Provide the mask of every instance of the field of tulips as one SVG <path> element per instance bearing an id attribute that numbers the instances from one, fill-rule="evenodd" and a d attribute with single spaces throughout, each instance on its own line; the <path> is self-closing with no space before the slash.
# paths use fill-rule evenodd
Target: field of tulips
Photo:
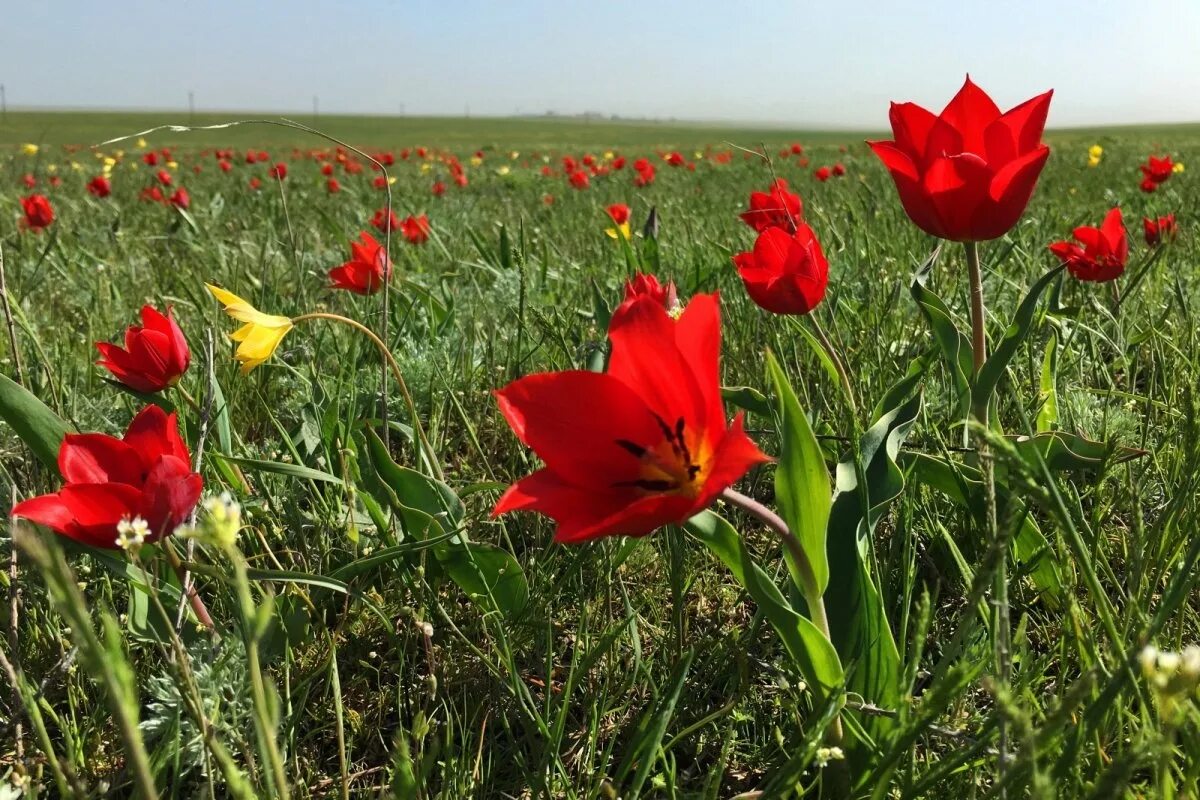
<path id="1" fill-rule="evenodd" d="M 8 496 L 0 628 L 0 797 L 827 798 L 1194 798 L 1200 775 L 1200 328 L 1200 191 L 1188 168 L 1200 155 L 1200 127 L 1045 132 L 1050 92 L 1002 110 L 969 79 L 957 96 L 881 107 L 877 136 L 557 121 L 343 120 L 156 128 L 144 116 L 12 115 L 0 146 L 0 356 L 0 473 Z"/>

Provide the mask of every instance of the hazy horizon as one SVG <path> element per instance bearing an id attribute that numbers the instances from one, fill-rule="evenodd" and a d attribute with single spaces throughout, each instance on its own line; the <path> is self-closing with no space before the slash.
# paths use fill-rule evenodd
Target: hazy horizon
<path id="1" fill-rule="evenodd" d="M 1045 0 L 1016 14 L 993 3 L 935 0 L 899 13 L 889 4 L 870 2 L 851 7 L 772 0 L 734 9 L 716 0 L 555 4 L 549 0 L 525 0 L 504 6 L 468 0 L 453 5 L 425 0 L 361 0 L 351 11 L 308 0 L 281 6 L 213 0 L 202 6 L 128 0 L 120 12 L 82 0 L 20 5 L 0 36 L 0 75 L 10 109 L 187 112 L 190 91 L 198 113 L 277 113 L 311 116 L 314 94 L 324 116 L 480 117 L 577 116 L 587 111 L 628 121 L 667 121 L 827 130 L 885 130 L 889 102 L 911 100 L 938 111 L 970 74 L 1004 109 L 1053 87 L 1049 127 L 1068 128 L 1200 122 L 1200 49 L 1185 31 L 1200 32 L 1200 4 L 1186 0 L 1102 1 L 1083 7 L 1070 0 Z"/>

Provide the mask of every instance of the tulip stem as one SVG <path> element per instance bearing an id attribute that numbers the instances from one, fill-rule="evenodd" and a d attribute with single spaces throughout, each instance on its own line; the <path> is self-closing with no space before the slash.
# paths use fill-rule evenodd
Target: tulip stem
<path id="1" fill-rule="evenodd" d="M 189 582 L 188 572 L 168 541 L 163 541 L 161 548 L 165 554 L 168 561 L 178 577 L 186 593 L 189 602 L 199 622 L 211 632 L 215 632 L 215 626 L 205 604 L 196 589 L 194 580 Z"/>
<path id="2" fill-rule="evenodd" d="M 984 524 L 988 540 L 997 551 L 997 565 L 993 586 L 995 614 L 994 643 L 995 668 L 1001 692 L 1007 692 L 1011 674 L 1011 625 L 1008 593 L 1007 542 L 1001 538 L 997 523 L 994 465 L 986 435 L 991 396 L 973 397 L 972 414 L 982 429 L 976 437 L 978 458 L 983 480 L 985 515 Z M 974 377 L 977 378 L 986 360 L 986 343 L 982 275 L 977 242 L 964 242 L 971 292 L 971 313 Z M 1009 740 L 1005 713 L 1001 712 L 998 717 L 998 774 L 1002 784 L 1008 761 Z M 1006 794 L 1002 788 L 1000 797 Z"/>
<path id="3" fill-rule="evenodd" d="M 760 502 L 729 487 L 720 494 L 720 498 L 756 518 L 773 530 L 779 537 L 795 563 L 800 574 L 802 591 L 813 623 L 832 644 L 830 627 L 823 597 L 816 584 L 813 568 L 800 542 L 780 516 Z M 828 731 L 828 739 L 832 745 L 840 745 L 843 739 L 843 730 L 839 714 L 833 718 Z"/>
<path id="4" fill-rule="evenodd" d="M 441 480 L 443 476 L 438 459 L 427 437 L 416 408 L 415 403 L 405 381 L 400 367 L 384 342 L 368 327 L 350 318 L 337 314 L 322 312 L 311 312 L 291 319 L 293 324 L 315 319 L 322 319 L 341 323 L 350 326 L 367 336 L 377 348 L 391 371 L 394 378 L 397 383 L 412 420 L 412 424 L 435 478 Z"/>

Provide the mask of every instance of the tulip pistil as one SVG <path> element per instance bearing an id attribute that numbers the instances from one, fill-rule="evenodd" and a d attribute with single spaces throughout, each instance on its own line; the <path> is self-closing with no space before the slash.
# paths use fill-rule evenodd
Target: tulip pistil
<path id="1" fill-rule="evenodd" d="M 654 493 L 676 493 L 691 498 L 698 496 L 707 472 L 703 459 L 694 459 L 687 441 L 687 431 L 685 421 L 681 416 L 673 427 L 656 414 L 655 419 L 663 435 L 663 440 L 653 447 L 646 447 L 625 439 L 616 439 L 616 444 L 642 462 L 638 478 L 615 482 L 615 487 L 631 487 Z"/>

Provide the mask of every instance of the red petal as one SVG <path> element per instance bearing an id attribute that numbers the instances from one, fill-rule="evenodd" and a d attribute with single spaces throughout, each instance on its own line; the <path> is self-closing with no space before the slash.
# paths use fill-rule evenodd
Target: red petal
<path id="1" fill-rule="evenodd" d="M 693 295 L 675 325 L 675 341 L 684 359 L 690 367 L 705 398 L 706 415 L 704 420 L 705 428 L 719 431 L 725 428 L 724 408 L 720 390 L 720 363 L 721 329 L 719 293 Z"/>
<path id="2" fill-rule="evenodd" d="M 983 156 L 986 152 L 984 137 L 984 130 L 992 123 L 1001 116 L 1001 112 L 989 95 L 971 81 L 968 75 L 963 86 L 941 113 L 938 118 L 948 123 L 960 134 L 962 143 L 962 152 L 970 152 Z"/>
<path id="3" fill-rule="evenodd" d="M 983 204 L 973 219 L 974 238 L 978 240 L 993 239 L 1003 235 L 1019 221 L 1027 206 L 1049 154 L 1049 148 L 1043 145 L 1005 165 L 992 176 L 988 190 L 989 202 Z"/>
<path id="4" fill-rule="evenodd" d="M 771 461 L 744 432 L 743 414 L 739 412 L 722 438 L 712 456 L 713 462 L 700 495 L 696 498 L 696 504 L 693 513 L 697 513 L 710 505 L 722 491 L 741 479 L 750 468 L 757 464 Z"/>
<path id="5" fill-rule="evenodd" d="M 1027 153 L 1039 147 L 1044 130 L 1050 102 L 1053 93 L 1052 90 L 1024 102 L 1005 113 L 998 119 L 989 125 L 985 131 L 988 163 L 997 164 Z"/>
<path id="6" fill-rule="evenodd" d="M 941 225 L 943 238 L 959 241 L 971 240 L 978 238 L 973 223 L 976 213 L 988 196 L 992 175 L 985 162 L 976 155 L 965 153 L 957 156 L 933 160 L 924 176 L 923 187 Z"/>
<path id="7" fill-rule="evenodd" d="M 143 466 L 138 454 L 130 445 L 119 439 L 99 433 L 68 434 L 60 446 L 58 464 L 61 475 L 68 484 L 100 484 L 113 482 L 131 484 L 141 484 Z"/>
<path id="8" fill-rule="evenodd" d="M 190 464 L 190 457 L 188 450 L 179 433 L 175 413 L 168 414 L 156 405 L 151 404 L 145 407 L 131 422 L 124 436 L 124 441 L 138 453 L 146 470 L 152 469 L 161 457 L 172 456 Z"/>
<path id="9" fill-rule="evenodd" d="M 700 386 L 697 376 L 676 343 L 676 324 L 661 304 L 648 297 L 641 297 L 626 305 L 611 321 L 609 332 L 612 345 L 608 374 L 626 385 L 642 399 L 648 408 L 672 426 L 680 417 L 690 425 L 700 425 L 709 418 L 707 399 L 711 390 Z"/>
<path id="10" fill-rule="evenodd" d="M 203 483 L 200 475 L 191 472 L 188 464 L 174 457 L 168 456 L 160 460 L 150 472 L 142 489 L 141 513 L 151 527 L 150 542 L 173 532 L 187 517 L 195 507 L 201 495 Z"/>
<path id="11" fill-rule="evenodd" d="M 501 413 L 520 440 L 534 450 L 561 479 L 577 486 L 609 489 L 617 481 L 635 479 L 641 462 L 618 443 L 621 439 L 639 443 L 658 441 L 663 436 L 645 402 L 628 386 L 609 375 L 584 371 L 530 374 L 495 392 Z"/>
<path id="12" fill-rule="evenodd" d="M 926 145 L 930 132 L 938 118 L 926 109 L 914 103 L 892 103 L 888 112 L 895 141 L 893 143 L 895 147 L 912 158 L 921 158 L 926 151 Z"/>

